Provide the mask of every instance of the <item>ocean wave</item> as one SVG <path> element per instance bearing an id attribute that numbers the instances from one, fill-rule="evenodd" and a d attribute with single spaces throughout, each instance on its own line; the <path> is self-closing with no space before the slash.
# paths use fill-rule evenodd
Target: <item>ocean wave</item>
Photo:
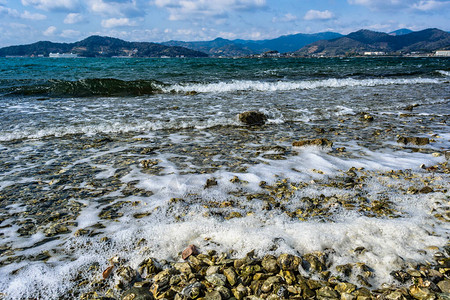
<path id="1" fill-rule="evenodd" d="M 438 79 L 424 78 L 404 79 L 400 78 L 394 79 L 357 79 L 349 78 L 343 79 L 329 78 L 331 79 L 319 80 L 293 81 L 281 81 L 273 82 L 242 80 L 235 80 L 228 82 L 207 83 L 187 84 L 181 84 L 173 85 L 163 89 L 166 92 L 187 92 L 194 91 L 200 93 L 220 93 L 227 92 L 250 91 L 260 91 L 262 92 L 298 90 L 306 90 L 322 88 L 338 88 L 364 86 L 372 87 L 372 86 L 395 85 L 420 84 L 438 84 L 442 81 Z"/>
<path id="2" fill-rule="evenodd" d="M 440 74 L 445 76 L 450 77 L 450 71 L 440 70 L 435 71 Z"/>
<path id="3" fill-rule="evenodd" d="M 65 80 L 52 80 L 35 82 L 31 81 L 21 82 L 16 85 L 6 85 L 2 84 L 3 88 L 0 88 L 0 94 L 7 95 L 35 96 L 52 97 L 89 97 L 96 96 L 115 97 L 151 95 L 161 93 L 188 93 L 192 92 L 203 93 L 224 93 L 244 91 L 253 91 L 268 92 L 298 90 L 308 90 L 322 88 L 332 88 L 385 86 L 390 85 L 425 84 L 438 84 L 442 82 L 442 79 L 430 78 L 397 78 L 363 79 L 347 78 L 343 79 L 333 78 L 318 80 L 280 81 L 239 80 L 199 83 L 190 83 L 166 84 L 156 80 L 135 80 L 129 81 L 110 78 L 92 78 L 73 81 Z M 444 71 L 438 71 L 447 74 L 450 72 Z"/>
<path id="4" fill-rule="evenodd" d="M 161 92 L 163 83 L 153 80 L 143 80 L 127 81 L 111 78 L 89 78 L 75 81 L 61 80 L 51 80 L 34 84 L 21 85 L 7 88 L 4 92 L 8 95 L 42 96 L 55 97 L 67 96 L 72 97 L 110 96 L 132 96 L 149 95 Z"/>

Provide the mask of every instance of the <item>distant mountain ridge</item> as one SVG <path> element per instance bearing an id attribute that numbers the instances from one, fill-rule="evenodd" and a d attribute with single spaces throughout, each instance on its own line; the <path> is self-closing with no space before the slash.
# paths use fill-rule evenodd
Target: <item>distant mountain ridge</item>
<path id="1" fill-rule="evenodd" d="M 446 49 L 450 48 L 450 33 L 434 28 L 400 35 L 392 35 L 385 33 L 366 30 L 360 30 L 336 39 L 317 41 L 306 46 L 295 52 L 296 55 L 305 56 L 336 56 L 362 54 L 364 52 L 380 52 L 397 54 L 415 52 L 430 52 L 441 49 Z"/>
<path id="2" fill-rule="evenodd" d="M 0 56 L 38 56 L 40 55 L 47 56 L 51 53 L 72 53 L 87 57 L 108 57 L 117 56 L 140 57 L 159 57 L 163 56 L 172 57 L 182 56 L 187 57 L 204 57 L 208 56 L 207 54 L 197 51 L 181 47 L 175 47 L 167 46 L 155 43 L 145 42 L 128 42 L 117 38 L 98 36 L 91 36 L 83 40 L 73 43 L 55 43 L 47 41 L 42 41 L 26 45 L 12 46 L 0 48 Z"/>
<path id="3" fill-rule="evenodd" d="M 377 32 L 369 30 L 360 30 L 344 36 L 338 33 L 330 32 L 325 32 L 313 34 L 297 34 L 281 36 L 275 39 L 261 40 L 244 40 L 240 39 L 232 40 L 217 38 L 211 41 L 196 41 L 192 42 L 170 41 L 162 43 L 140 42 L 129 42 L 116 38 L 100 36 L 91 36 L 83 40 L 72 43 L 55 43 L 47 41 L 42 41 L 31 44 L 5 47 L 0 49 L 0 57 L 9 56 L 47 56 L 51 53 L 72 53 L 87 57 L 111 57 L 115 56 L 136 57 L 197 57 L 218 56 L 229 57 L 260 56 L 266 57 L 279 56 L 279 53 L 287 53 L 283 56 L 335 56 L 360 55 L 369 52 L 390 54 L 394 55 L 415 52 L 431 53 L 436 50 L 450 50 L 450 33 L 434 28 L 420 31 L 412 31 L 408 29 L 400 29 L 389 33 Z"/>
<path id="4" fill-rule="evenodd" d="M 221 38 L 217 38 L 211 41 L 195 41 L 191 42 L 175 41 L 170 41 L 162 43 L 163 45 L 172 46 L 179 46 L 207 53 L 213 56 L 244 56 L 258 54 L 268 51 L 277 51 L 281 53 L 292 52 L 297 50 L 313 42 L 320 40 L 325 40 L 337 38 L 342 36 L 341 34 L 333 32 L 321 32 L 323 33 L 307 34 L 300 34 L 285 35 L 274 39 L 258 40 L 241 40 L 243 39 L 230 40 Z"/>
<path id="5" fill-rule="evenodd" d="M 399 29 L 391 32 L 388 34 L 396 36 L 408 34 L 413 32 L 415 32 L 409 29 L 403 28 L 401 29 Z"/>

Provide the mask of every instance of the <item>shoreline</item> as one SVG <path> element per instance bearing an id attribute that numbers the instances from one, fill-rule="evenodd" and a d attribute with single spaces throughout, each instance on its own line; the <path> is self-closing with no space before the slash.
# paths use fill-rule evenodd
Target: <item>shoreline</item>
<path id="1" fill-rule="evenodd" d="M 442 249 L 431 247 L 427 250 L 434 252 L 434 262 L 426 264 L 411 264 L 410 268 L 392 271 L 390 281 L 379 287 L 373 287 L 367 280 L 373 276 L 373 268 L 361 262 L 336 266 L 332 271 L 329 267 L 328 252 L 309 253 L 299 256 L 284 253 L 277 256 L 268 254 L 261 258 L 256 258 L 253 250 L 244 257 L 231 259 L 227 253 L 218 254 L 213 249 L 206 253 L 199 253 L 197 248 L 191 245 L 183 251 L 184 261 L 158 261 L 153 258 L 147 258 L 140 263 L 137 268 L 132 268 L 117 257 L 110 259 L 111 264 L 91 286 L 96 286 L 91 291 L 81 295 L 79 299 L 206 299 L 329 299 L 361 300 L 376 299 L 386 299 L 390 300 L 409 299 L 427 300 L 432 299 L 449 299 L 450 295 L 450 243 Z M 362 246 L 353 250 L 359 252 L 366 251 Z M 356 284 L 351 282 L 357 280 Z"/>

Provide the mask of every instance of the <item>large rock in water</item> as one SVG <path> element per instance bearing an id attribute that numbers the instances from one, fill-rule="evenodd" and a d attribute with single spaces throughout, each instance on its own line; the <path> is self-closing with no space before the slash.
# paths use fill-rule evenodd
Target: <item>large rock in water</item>
<path id="1" fill-rule="evenodd" d="M 316 138 L 318 139 L 307 140 L 303 140 L 294 142 L 291 144 L 295 147 L 312 146 L 331 147 L 332 147 L 333 143 L 333 142 L 325 138 Z"/>
<path id="2" fill-rule="evenodd" d="M 256 111 L 248 111 L 242 113 L 238 115 L 239 121 L 247 125 L 264 125 L 267 120 L 267 116 L 263 113 Z"/>

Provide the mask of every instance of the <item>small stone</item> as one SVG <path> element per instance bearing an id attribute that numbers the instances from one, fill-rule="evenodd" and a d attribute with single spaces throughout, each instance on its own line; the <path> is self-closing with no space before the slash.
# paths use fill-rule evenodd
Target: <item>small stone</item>
<path id="1" fill-rule="evenodd" d="M 272 255 L 265 255 L 261 263 L 262 266 L 267 272 L 272 273 L 278 273 L 279 271 L 279 266 L 278 266 L 276 257 Z"/>
<path id="2" fill-rule="evenodd" d="M 215 274 L 219 272 L 220 268 L 219 266 L 209 266 L 207 270 L 206 271 L 206 275 L 210 275 Z"/>
<path id="3" fill-rule="evenodd" d="M 192 270 L 189 264 L 190 263 L 184 262 L 182 263 L 176 263 L 173 265 L 175 269 L 182 273 L 188 274 L 192 273 Z"/>
<path id="4" fill-rule="evenodd" d="M 282 286 L 277 287 L 274 291 L 276 296 L 279 297 L 276 299 L 287 299 L 289 295 L 289 292 L 286 287 L 282 285 Z"/>
<path id="5" fill-rule="evenodd" d="M 133 281 L 135 281 L 137 273 L 134 269 L 129 266 L 124 266 L 126 267 L 122 267 L 117 270 L 117 273 L 120 278 L 120 281 L 119 286 L 125 287 L 133 283 Z"/>
<path id="6" fill-rule="evenodd" d="M 280 273 L 286 282 L 287 284 L 291 285 L 295 283 L 296 281 L 296 277 L 294 273 L 294 272 L 288 270 L 284 270 Z"/>
<path id="7" fill-rule="evenodd" d="M 348 277 L 349 276 L 350 276 L 352 272 L 353 266 L 352 264 L 343 264 L 345 265 L 340 265 L 336 266 L 336 271 L 337 271 Z"/>
<path id="8" fill-rule="evenodd" d="M 197 250 L 196 246 L 191 244 L 184 250 L 183 249 L 182 255 L 182 259 L 185 260 L 192 255 L 196 255 L 198 254 L 198 250 Z"/>
<path id="9" fill-rule="evenodd" d="M 419 190 L 419 193 L 423 193 L 425 194 L 430 193 L 434 191 L 431 187 L 427 186 L 426 186 Z"/>
<path id="10" fill-rule="evenodd" d="M 396 141 L 399 143 L 406 144 L 404 145 L 408 144 L 419 145 L 417 146 L 426 145 L 430 143 L 430 142 L 429 138 L 421 137 L 401 137 Z"/>
<path id="11" fill-rule="evenodd" d="M 110 266 L 103 271 L 102 275 L 103 279 L 107 279 L 110 275 L 112 273 L 114 266 L 113 264 L 112 266 Z"/>
<path id="12" fill-rule="evenodd" d="M 372 122 L 374 119 L 375 118 L 371 115 L 367 113 L 364 113 L 361 118 L 361 119 L 365 121 Z"/>
<path id="13" fill-rule="evenodd" d="M 316 289 L 316 293 L 317 297 L 330 298 L 338 298 L 339 296 L 337 292 L 330 287 L 326 286 L 321 288 L 317 290 Z"/>
<path id="14" fill-rule="evenodd" d="M 356 296 L 349 293 L 342 293 L 341 296 L 341 300 L 356 300 L 357 298 Z"/>
<path id="15" fill-rule="evenodd" d="M 335 287 L 335 288 L 338 292 L 342 294 L 343 293 L 351 293 L 356 290 L 356 286 L 353 284 L 345 282 L 339 282 Z"/>
<path id="16" fill-rule="evenodd" d="M 290 270 L 297 271 L 298 269 L 299 264 L 303 261 L 302 260 L 300 257 L 289 254 L 281 254 L 278 258 L 277 260 L 278 264 L 282 270 Z"/>
<path id="17" fill-rule="evenodd" d="M 231 286 L 234 286 L 237 282 L 237 275 L 235 271 L 231 268 L 226 268 L 228 269 L 224 269 L 223 273 Z"/>
<path id="18" fill-rule="evenodd" d="M 292 143 L 292 146 L 296 147 L 309 146 L 315 146 L 328 147 L 332 147 L 333 144 L 334 143 L 325 138 L 317 138 L 319 139 L 307 140 L 297 141 Z"/>
<path id="19" fill-rule="evenodd" d="M 395 279 L 402 283 L 406 283 L 407 281 L 411 279 L 411 275 L 406 272 L 400 270 L 398 271 L 394 271 L 389 274 L 395 278 L 393 279 Z"/>
<path id="20" fill-rule="evenodd" d="M 361 288 L 354 292 L 353 295 L 355 295 L 357 297 L 369 297 L 371 296 L 371 292 L 366 288 L 362 287 L 364 288 Z"/>
<path id="21" fill-rule="evenodd" d="M 138 269 L 138 271 L 141 277 L 143 278 L 147 278 L 154 274 L 158 273 L 160 270 L 158 264 L 155 259 L 151 258 L 147 258 L 139 264 Z"/>
<path id="22" fill-rule="evenodd" d="M 241 300 L 245 298 L 247 296 L 248 292 L 247 288 L 244 285 L 240 284 L 236 287 L 237 288 L 232 289 L 232 292 L 235 297 L 237 300 Z"/>
<path id="23" fill-rule="evenodd" d="M 217 186 L 218 184 L 217 180 L 214 178 L 209 178 L 209 180 L 208 178 L 204 187 L 205 189 L 210 188 L 214 186 Z"/>
<path id="24" fill-rule="evenodd" d="M 308 263 L 304 266 L 308 269 L 318 272 L 324 271 L 326 268 L 326 267 L 323 263 L 316 255 L 311 254 L 307 254 L 302 258 Z"/>
<path id="25" fill-rule="evenodd" d="M 231 298 L 232 294 L 230 290 L 227 288 L 223 286 L 220 286 L 216 288 L 216 292 L 217 290 L 221 295 L 223 299 L 227 299 Z"/>
<path id="26" fill-rule="evenodd" d="M 430 300 L 435 299 L 435 295 L 427 288 L 421 288 L 416 286 L 412 286 L 409 291 L 411 296 L 419 300 Z"/>
<path id="27" fill-rule="evenodd" d="M 444 293 L 450 293 L 450 281 L 449 279 L 445 279 L 441 281 L 436 285 L 440 288 L 439 289 Z"/>
<path id="28" fill-rule="evenodd" d="M 416 107 L 420 105 L 418 104 L 411 104 L 413 105 L 409 105 L 404 108 L 404 110 L 410 111 L 414 110 L 412 109 Z"/>
<path id="29" fill-rule="evenodd" d="M 202 291 L 203 287 L 202 283 L 196 282 L 185 287 L 181 292 L 181 294 L 189 299 L 195 299 L 199 297 Z"/>
<path id="30" fill-rule="evenodd" d="M 221 293 L 217 291 L 213 291 L 205 293 L 205 295 L 204 299 L 207 300 L 221 300 L 223 299 Z"/>
<path id="31" fill-rule="evenodd" d="M 130 288 L 130 289 L 123 293 L 122 298 L 122 300 L 153 300 L 154 298 L 152 294 L 149 290 L 148 288 L 144 287 L 139 287 L 141 288 L 135 287 Z"/>
<path id="32" fill-rule="evenodd" d="M 409 270 L 407 270 L 407 272 L 410 276 L 415 277 L 420 277 L 423 275 L 419 272 L 421 271 L 411 269 Z"/>
<path id="33" fill-rule="evenodd" d="M 282 281 L 281 277 L 277 276 L 272 276 L 265 280 L 261 288 L 262 291 L 266 293 L 270 292 L 272 289 L 274 285 L 274 284 L 279 283 Z"/>
<path id="34" fill-rule="evenodd" d="M 401 292 L 399 291 L 394 291 L 385 296 L 387 298 L 385 299 L 392 300 L 401 300 L 405 299 L 405 298 Z"/>
<path id="35" fill-rule="evenodd" d="M 226 283 L 227 279 L 225 275 L 219 274 L 213 274 L 206 276 L 205 279 L 212 284 L 216 286 L 224 286 Z"/>

